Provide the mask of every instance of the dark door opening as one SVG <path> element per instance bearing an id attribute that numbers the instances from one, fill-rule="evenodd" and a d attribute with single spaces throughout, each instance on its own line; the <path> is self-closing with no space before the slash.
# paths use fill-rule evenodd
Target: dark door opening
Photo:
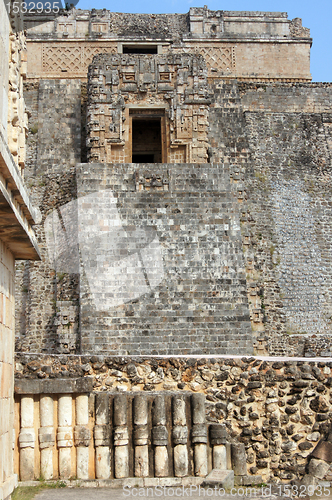
<path id="1" fill-rule="evenodd" d="M 154 160 L 154 154 L 146 154 L 142 153 L 144 154 L 133 154 L 132 157 L 132 163 L 155 163 Z"/>
<path id="2" fill-rule="evenodd" d="M 157 46 L 145 46 L 135 45 L 137 46 L 129 45 L 124 45 L 123 48 L 123 54 L 156 54 L 158 53 Z"/>
<path id="3" fill-rule="evenodd" d="M 160 117 L 137 118 L 133 117 L 132 122 L 132 163 L 162 163 L 161 121 Z"/>

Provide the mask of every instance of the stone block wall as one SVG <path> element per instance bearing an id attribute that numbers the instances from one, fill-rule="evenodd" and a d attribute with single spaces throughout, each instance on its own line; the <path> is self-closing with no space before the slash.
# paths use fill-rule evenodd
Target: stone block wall
<path id="1" fill-rule="evenodd" d="M 70 310 L 70 317 L 78 305 L 78 276 L 73 274 L 67 274 L 58 269 L 50 268 L 47 245 L 45 238 L 44 223 L 48 213 L 69 202 L 77 195 L 75 169 L 69 169 L 66 174 L 52 174 L 36 177 L 35 185 L 30 188 L 32 194 L 35 198 L 35 202 L 39 201 L 42 215 L 42 222 L 34 227 L 35 229 L 42 258 L 41 262 L 19 261 L 16 266 L 16 319 L 17 325 L 16 350 L 44 351 L 48 352 L 55 349 L 59 352 L 76 352 L 79 347 L 77 335 L 78 320 L 74 312 L 76 322 L 73 329 L 64 326 L 73 320 L 64 321 L 62 316 L 68 316 L 67 312 Z M 67 304 L 62 304 L 63 300 Z M 65 335 L 60 335 L 61 331 Z"/>
<path id="2" fill-rule="evenodd" d="M 80 81 L 62 80 L 42 80 L 39 85 L 38 100 L 38 126 L 40 129 L 38 136 L 38 151 L 35 175 L 45 174 L 45 172 L 54 171 L 60 172 L 67 169 L 80 161 L 80 149 L 81 127 L 80 119 L 81 107 L 81 90 Z M 54 103 L 50 108 L 50 102 Z"/>
<path id="3" fill-rule="evenodd" d="M 242 241 L 245 255 L 248 297 L 253 327 L 256 333 L 256 350 L 268 341 L 270 354 L 317 355 L 330 355 L 331 349 L 330 301 L 329 294 L 330 271 L 329 182 L 331 168 L 330 115 L 327 111 L 331 90 L 328 84 L 269 85 L 241 84 L 237 85 L 223 84 L 215 87 L 216 100 L 210 114 L 210 131 L 211 157 L 213 161 L 230 162 L 230 175 L 240 204 Z M 316 341 L 312 336 L 318 334 Z"/>
<path id="4" fill-rule="evenodd" d="M 14 324 L 14 287 L 15 265 L 13 256 L 4 243 L 0 239 L 0 389 L 1 387 L 0 396 L 0 495 L 5 499 L 10 495 L 14 488 L 16 483 L 16 479 L 13 468 L 13 449 L 14 409 L 13 393 L 14 389 L 14 333 L 15 329 Z"/>
<path id="5" fill-rule="evenodd" d="M 241 99 L 238 90 L 238 82 L 231 83 L 221 82 L 213 87 L 214 98 L 209 115 L 209 129 L 210 161 L 225 164 L 229 170 L 230 180 L 234 196 L 237 200 L 240 219 L 242 245 L 245 262 L 247 295 L 254 341 L 255 352 L 263 354 L 268 350 L 265 337 L 265 312 L 262 301 L 263 285 L 273 282 L 267 277 L 266 268 L 264 272 L 264 277 L 261 281 L 257 280 L 257 275 L 254 268 L 256 255 L 255 249 L 248 251 L 249 236 L 245 224 L 247 219 L 251 220 L 251 215 L 247 215 L 248 179 L 250 180 L 252 166 L 251 153 Z"/>
<path id="6" fill-rule="evenodd" d="M 332 87 L 331 83 L 321 83 L 319 82 L 295 84 L 289 83 L 280 84 L 252 83 L 242 83 L 240 82 L 238 86 L 242 105 L 244 111 L 286 113 L 331 113 L 331 101 Z"/>
<path id="7" fill-rule="evenodd" d="M 246 113 L 246 119 L 249 141 L 252 153 L 253 168 L 248 185 L 247 220 L 245 224 L 248 235 L 255 250 L 257 274 L 268 272 L 270 279 L 264 278 L 265 284 L 264 304 L 266 320 L 265 328 L 266 332 L 300 333 L 305 337 L 315 334 L 331 334 L 330 293 L 330 242 L 329 204 L 330 192 L 327 181 L 331 174 L 331 156 L 322 115 L 316 114 L 274 114 Z M 279 352 L 277 343 L 272 340 L 270 353 Z M 289 352 L 288 344 L 284 336 L 284 353 Z M 276 282 L 272 288 L 269 283 Z M 320 350 L 330 352 L 329 348 Z M 304 347 L 304 352 L 311 350 Z"/>
<path id="8" fill-rule="evenodd" d="M 80 323 L 82 352 L 132 354 L 229 353 L 239 354 L 251 352 L 251 330 L 246 292 L 237 203 L 232 194 L 228 170 L 221 165 L 160 164 L 156 165 L 101 165 L 89 164 L 80 166 L 77 171 L 78 202 L 82 201 L 84 213 L 79 224 L 88 224 L 93 251 L 89 258 L 83 254 L 85 249 L 81 247 L 83 266 L 80 272 Z M 146 228 L 152 231 L 161 254 L 160 276 L 150 278 L 150 285 L 130 299 L 129 295 L 116 303 L 108 298 L 112 292 L 118 300 L 127 284 L 121 281 L 120 289 L 114 288 L 113 280 L 123 264 L 120 259 L 114 267 L 107 268 L 110 257 L 104 248 L 100 238 L 113 235 L 114 216 L 129 242 L 135 229 Z M 131 266 L 126 260 L 131 256 L 123 249 L 123 261 L 128 267 L 122 271 L 126 278 L 139 289 L 141 265 L 133 260 Z M 116 217 L 106 206 L 111 195 L 118 211 Z M 154 263 L 144 260 L 147 272 Z M 141 250 L 143 260 L 150 258 L 148 246 L 146 257 Z M 103 223 L 106 228 L 96 231 Z"/>
<path id="9" fill-rule="evenodd" d="M 42 218 L 41 223 L 35 227 L 43 258 L 42 262 L 32 262 L 26 261 L 18 262 L 16 266 L 16 321 L 18 336 L 17 349 L 47 350 L 56 348 L 61 351 L 71 352 L 77 349 L 77 321 L 73 335 L 60 335 L 62 321 L 61 302 L 68 299 L 70 309 L 77 307 L 77 276 L 63 276 L 50 268 L 47 262 L 47 251 L 43 226 L 46 217 L 49 211 L 72 200 L 76 195 L 76 186 L 75 173 L 70 168 L 81 160 L 81 86 L 79 81 L 48 80 L 38 83 L 28 83 L 25 88 L 26 104 L 30 114 L 26 172 L 25 178 L 33 203 L 40 207 Z"/>
<path id="10" fill-rule="evenodd" d="M 138 354 L 154 351 L 158 353 L 179 353 L 224 352 L 244 353 L 251 352 L 251 330 L 246 292 L 237 204 L 232 195 L 228 170 L 219 165 L 158 165 L 158 170 L 150 165 L 118 165 L 114 168 L 107 165 L 82 164 L 76 172 L 69 170 L 66 175 L 53 174 L 43 176 L 45 193 L 42 206 L 43 220 L 37 230 L 43 258 L 43 263 L 19 263 L 18 268 L 18 293 L 21 299 L 17 307 L 17 315 L 21 320 L 17 343 L 18 350 L 48 351 L 54 348 L 63 352 L 115 352 Z M 155 240 L 161 257 L 160 276 L 149 276 L 149 287 L 142 281 L 142 290 L 138 292 L 140 264 L 133 261 L 133 275 L 125 278 L 138 290 L 132 290 L 135 296 L 121 298 L 123 281 L 116 294 L 116 303 L 108 295 L 114 292 L 114 272 L 108 275 L 102 264 L 109 256 L 103 249 L 99 227 L 115 224 L 115 218 L 129 243 L 134 228 L 149 231 Z M 53 214 L 62 213 L 65 226 L 67 222 L 64 211 L 77 197 L 82 206 L 79 223 L 89 227 L 88 254 L 84 254 L 84 242 L 81 247 L 83 263 L 78 275 L 78 264 L 70 267 L 60 259 L 52 260 L 52 253 L 45 237 L 45 222 Z M 130 254 L 121 255 L 115 269 L 121 270 L 122 260 L 137 255 L 134 247 Z M 72 250 L 77 244 L 74 231 L 69 234 Z M 109 201 L 112 197 L 116 207 L 116 214 L 110 211 Z M 148 273 L 153 264 L 150 260 L 145 262 Z M 105 237 L 112 237 L 113 232 L 108 232 Z"/>

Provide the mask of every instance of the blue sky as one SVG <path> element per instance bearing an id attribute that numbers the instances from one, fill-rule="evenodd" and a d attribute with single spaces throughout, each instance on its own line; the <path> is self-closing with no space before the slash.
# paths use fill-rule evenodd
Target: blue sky
<path id="1" fill-rule="evenodd" d="M 187 13 L 190 7 L 200 7 L 206 4 L 212 10 L 279 11 L 288 13 L 289 20 L 299 16 L 303 21 L 303 26 L 310 28 L 313 41 L 311 52 L 311 70 L 313 81 L 332 82 L 332 62 L 331 58 L 332 44 L 331 26 L 332 18 L 332 0 L 276 0 L 205 0 L 162 0 L 158 2 L 151 0 L 124 0 L 118 1 L 112 0 L 79 0 L 76 7 L 81 9 L 104 8 L 115 12 L 148 13 Z"/>

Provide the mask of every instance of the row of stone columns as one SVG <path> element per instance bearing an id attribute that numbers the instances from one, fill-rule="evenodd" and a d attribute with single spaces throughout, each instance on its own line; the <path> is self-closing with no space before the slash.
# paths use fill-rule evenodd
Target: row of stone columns
<path id="1" fill-rule="evenodd" d="M 77 395 L 75 400 L 76 410 L 76 424 L 73 429 L 73 403 L 71 395 L 61 395 L 58 399 L 58 426 L 56 436 L 54 426 L 54 399 L 50 396 L 44 395 L 40 397 L 39 412 L 39 423 L 38 436 L 40 452 L 40 476 L 45 479 L 51 479 L 55 476 L 54 447 L 56 440 L 58 451 L 58 469 L 60 478 L 68 478 L 75 475 L 80 479 L 89 479 L 89 446 L 91 439 L 91 434 L 88 428 L 89 419 L 88 402 L 88 394 Z M 29 395 L 21 397 L 21 428 L 19 436 L 20 458 L 20 480 L 27 480 L 35 478 L 34 463 L 36 438 L 34 428 L 34 397 Z M 75 444 L 76 450 L 76 471 L 72 470 L 72 448 Z"/>
<path id="2" fill-rule="evenodd" d="M 134 452 L 134 477 L 148 477 L 150 472 L 149 455 L 150 438 L 153 446 L 153 468 L 155 477 L 166 477 L 171 476 L 182 477 L 187 476 L 189 472 L 188 443 L 189 436 L 188 421 L 191 421 L 191 442 L 193 447 L 194 467 L 194 475 L 203 477 L 208 474 L 207 444 L 208 440 L 205 412 L 205 396 L 201 394 L 191 395 L 191 416 L 184 395 L 173 395 L 171 413 L 172 425 L 167 426 L 167 416 L 165 396 L 156 394 L 152 402 L 152 427 L 150 436 L 148 424 L 149 420 L 148 398 L 143 394 L 134 395 L 133 401 L 132 430 L 128 417 L 129 398 L 127 394 L 118 394 L 113 397 L 113 419 L 110 412 L 109 394 L 100 393 L 95 396 L 95 419 L 93 431 L 95 454 L 95 475 L 97 479 L 107 479 L 111 477 L 111 420 L 113 421 L 114 471 L 114 478 L 129 478 L 130 453 Z M 40 455 L 40 470 L 42 478 L 49 479 L 54 477 L 58 465 L 59 478 L 68 478 L 75 475 L 78 479 L 87 479 L 94 474 L 94 470 L 89 475 L 89 448 L 91 441 L 91 433 L 89 427 L 89 402 L 87 394 L 77 395 L 75 399 L 75 423 L 73 423 L 73 396 L 68 394 L 58 396 L 58 427 L 55 434 L 54 423 L 54 402 L 51 396 L 43 395 L 39 398 L 40 426 L 38 432 Z M 21 396 L 21 429 L 19 437 L 20 455 L 20 480 L 34 479 L 34 450 L 36 438 L 34 428 L 34 403 L 33 396 Z M 226 436 L 224 426 L 212 425 L 210 435 L 214 468 L 227 469 Z M 72 448 L 76 446 L 76 470 L 72 470 Z M 55 443 L 58 449 L 58 464 L 53 463 Z M 169 446 L 172 442 L 173 449 L 173 460 L 170 464 Z M 168 427 L 172 429 L 170 437 Z M 130 432 L 133 438 L 130 442 Z"/>
<path id="3" fill-rule="evenodd" d="M 172 476 L 173 472 L 169 462 L 168 446 L 169 442 L 165 397 L 158 394 L 153 400 L 152 411 L 152 434 L 151 438 L 154 454 L 154 477 L 165 477 Z M 145 395 L 135 395 L 133 405 L 133 437 L 134 459 L 134 477 L 149 477 L 149 458 L 148 401 Z M 174 476 L 179 477 L 187 476 L 189 471 L 187 409 L 185 396 L 180 395 L 172 397 L 172 435 Z M 126 394 L 114 396 L 114 478 L 129 478 L 129 451 L 128 414 L 128 398 Z M 106 479 L 111 476 L 109 447 L 110 439 L 110 420 L 108 412 L 108 394 L 97 394 L 96 399 L 96 426 L 94 430 L 97 462 L 96 475 L 97 479 Z M 194 447 L 194 472 L 196 476 L 205 477 L 208 473 L 207 444 L 208 440 L 205 413 L 205 396 L 201 394 L 195 394 L 191 396 L 192 406 L 192 437 L 191 441 Z M 213 468 L 230 469 L 230 450 L 226 442 L 227 433 L 224 427 L 219 425 L 212 425 L 210 438 L 213 449 Z"/>

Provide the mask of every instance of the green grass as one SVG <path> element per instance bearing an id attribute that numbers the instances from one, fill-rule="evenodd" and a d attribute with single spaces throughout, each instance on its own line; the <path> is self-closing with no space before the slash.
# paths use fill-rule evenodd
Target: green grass
<path id="1" fill-rule="evenodd" d="M 57 277 L 59 282 L 63 281 L 63 280 L 67 274 L 68 273 L 57 273 Z"/>
<path id="2" fill-rule="evenodd" d="M 38 131 L 38 126 L 39 125 L 36 124 L 32 125 L 29 129 L 29 130 L 32 134 L 36 134 Z"/>
<path id="3" fill-rule="evenodd" d="M 265 183 L 267 181 L 267 177 L 264 173 L 257 171 L 255 172 L 255 176 L 260 182 Z"/>
<path id="4" fill-rule="evenodd" d="M 53 482 L 55 483 L 46 483 L 42 481 L 39 485 L 35 486 L 20 486 L 14 490 L 12 496 L 12 500 L 30 500 L 34 499 L 36 494 L 41 492 L 42 490 L 49 489 L 61 488 L 66 487 L 65 483 L 61 481 Z"/>

